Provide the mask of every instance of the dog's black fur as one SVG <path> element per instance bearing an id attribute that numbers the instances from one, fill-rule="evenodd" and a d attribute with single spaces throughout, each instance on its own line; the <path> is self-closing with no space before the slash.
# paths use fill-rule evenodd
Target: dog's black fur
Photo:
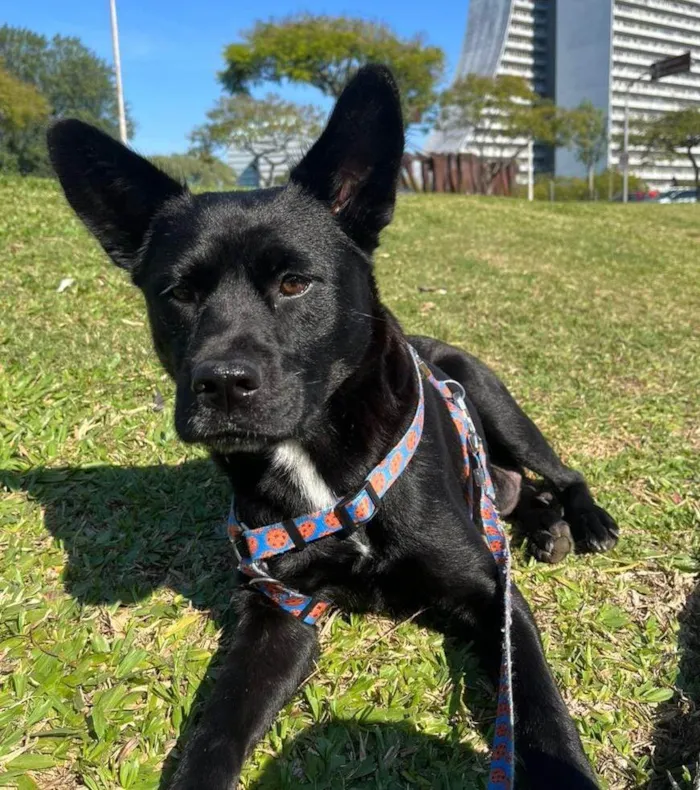
<path id="1" fill-rule="evenodd" d="M 324 133 L 293 172 L 287 187 L 261 191 L 195 195 L 113 140 L 81 121 L 59 121 L 48 134 L 51 157 L 69 202 L 115 262 L 128 270 L 145 295 L 155 348 L 177 386 L 176 427 L 183 440 L 205 444 L 231 481 L 244 522 L 256 526 L 300 515 L 318 506 L 314 487 L 298 475 L 309 468 L 317 486 L 341 495 L 356 491 L 366 474 L 400 438 L 414 411 L 417 389 L 405 335 L 378 297 L 370 257 L 392 215 L 404 137 L 398 96 L 391 74 L 382 67 L 366 67 L 354 77 L 339 100 Z M 377 516 L 351 539 L 328 538 L 270 560 L 270 573 L 295 589 L 327 597 L 345 611 L 378 611 L 400 617 L 425 609 L 466 641 L 473 639 L 493 680 L 499 673 L 502 594 L 496 566 L 464 502 L 461 451 L 450 417 L 436 392 L 427 386 L 424 436 L 410 465 L 385 498 Z M 314 665 L 317 633 L 254 591 L 241 590 L 239 627 L 214 691 L 173 779 L 172 788 L 234 788 L 245 758 Z M 520 472 L 527 468 L 547 479 L 579 550 L 604 550 L 615 544 L 618 530 L 610 517 L 596 505 L 581 475 L 565 467 L 495 375 L 473 357 L 429 338 L 409 338 L 421 355 L 463 383 L 480 421 L 503 506 L 509 511 L 517 503 Z M 513 623 L 516 742 L 522 774 L 533 788 L 594 788 L 596 784 L 575 727 L 554 684 L 528 605 L 515 589 Z M 557 533 L 541 529 L 539 552 L 545 558 Z"/>

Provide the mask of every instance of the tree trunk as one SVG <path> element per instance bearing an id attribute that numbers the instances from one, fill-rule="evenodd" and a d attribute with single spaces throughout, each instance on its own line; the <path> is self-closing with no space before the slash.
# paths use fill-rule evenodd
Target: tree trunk
<path id="1" fill-rule="evenodd" d="M 592 200 L 594 199 L 594 165 L 590 164 L 588 168 L 588 181 L 589 199 Z"/>

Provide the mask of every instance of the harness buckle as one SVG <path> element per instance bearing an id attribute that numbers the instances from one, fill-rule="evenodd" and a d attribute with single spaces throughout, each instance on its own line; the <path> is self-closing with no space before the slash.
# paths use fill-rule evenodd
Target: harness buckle
<path id="1" fill-rule="evenodd" d="M 359 491 L 340 500 L 336 505 L 333 511 L 342 527 L 337 533 L 338 537 L 344 539 L 352 535 L 358 529 L 359 525 L 354 519 L 347 508 L 364 493 L 368 496 L 375 508 L 375 513 L 382 501 L 381 500 L 371 482 L 367 479 Z"/>

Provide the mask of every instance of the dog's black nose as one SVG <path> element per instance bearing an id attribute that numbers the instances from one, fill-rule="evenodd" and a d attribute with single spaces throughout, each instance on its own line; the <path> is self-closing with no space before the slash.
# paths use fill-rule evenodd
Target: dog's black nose
<path id="1" fill-rule="evenodd" d="M 196 365 L 192 377 L 192 388 L 198 399 L 207 405 L 227 413 L 237 406 L 241 405 L 242 401 L 251 397 L 260 389 L 262 383 L 260 369 L 250 361 L 238 360 L 223 361 L 219 360 L 207 360 Z"/>

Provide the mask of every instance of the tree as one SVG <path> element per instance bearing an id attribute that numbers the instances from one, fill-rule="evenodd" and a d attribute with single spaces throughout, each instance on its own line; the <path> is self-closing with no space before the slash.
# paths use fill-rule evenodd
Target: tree
<path id="1" fill-rule="evenodd" d="M 205 159 L 191 154 L 174 154 L 172 155 L 157 155 L 149 157 L 152 163 L 172 177 L 193 188 L 212 189 L 226 189 L 236 185 L 236 174 L 233 169 L 216 157 L 209 157 Z"/>
<path id="2" fill-rule="evenodd" d="M 51 118 L 76 117 L 96 125 L 114 136 L 118 136 L 118 114 L 112 67 L 99 58 L 76 38 L 57 36 L 50 40 L 28 30 L 5 25 L 0 28 L 0 55 L 8 74 L 34 87 L 48 101 Z M 15 158 L 20 172 L 51 173 L 44 137 L 44 123 L 36 122 L 26 126 L 22 133 L 3 143 L 6 153 Z"/>
<path id="3" fill-rule="evenodd" d="M 576 159 L 586 167 L 589 189 L 589 196 L 592 200 L 594 196 L 594 179 L 596 165 L 604 156 L 608 142 L 608 127 L 606 115 L 603 110 L 594 106 L 589 100 L 585 100 L 576 109 L 569 111 L 569 118 L 571 142 L 576 151 Z"/>
<path id="4" fill-rule="evenodd" d="M 700 145 L 700 110 L 691 108 L 666 113 L 638 124 L 638 130 L 634 137 L 634 143 L 644 146 L 649 156 L 665 159 L 673 159 L 680 153 L 686 154 L 691 163 L 695 176 L 695 186 L 700 200 L 700 154 L 697 149 Z"/>
<path id="5" fill-rule="evenodd" d="M 294 157 L 298 156 L 300 146 L 309 145 L 320 133 L 325 115 L 313 105 L 301 105 L 286 101 L 276 94 L 268 94 L 263 100 L 257 100 L 245 94 L 222 97 L 212 110 L 207 113 L 208 123 L 194 129 L 190 136 L 193 146 L 192 151 L 205 159 L 211 157 L 215 151 L 222 151 L 232 147 L 245 151 L 258 163 L 263 161 L 270 170 L 264 186 L 271 186 L 275 181 L 275 170 L 281 167 L 286 169 Z"/>
<path id="6" fill-rule="evenodd" d="M 494 138 L 504 138 L 511 143 L 511 155 L 488 162 L 488 184 L 482 186 L 484 191 L 503 167 L 516 160 L 531 140 L 554 146 L 566 145 L 570 134 L 566 114 L 550 101 L 536 93 L 523 78 L 506 75 L 494 77 L 469 74 L 441 94 L 437 103 L 428 116 L 429 124 L 440 130 L 448 132 L 459 131 L 468 135 L 468 144 L 486 165 L 486 149 L 494 144 Z"/>
<path id="7" fill-rule="evenodd" d="M 251 86 L 267 81 L 280 84 L 284 80 L 313 85 L 326 95 L 337 99 L 350 76 L 361 66 L 373 62 L 383 63 L 391 68 L 401 92 L 405 118 L 415 123 L 433 102 L 435 86 L 442 76 L 444 67 L 444 54 L 440 48 L 427 46 L 421 36 L 408 39 L 399 38 L 387 25 L 356 18 L 304 14 L 267 22 L 258 22 L 253 29 L 243 33 L 243 41 L 229 45 L 224 52 L 226 68 L 219 76 L 224 87 L 233 94 L 248 92 Z"/>
<path id="8" fill-rule="evenodd" d="M 16 153 L 25 130 L 46 122 L 49 114 L 49 105 L 43 96 L 31 85 L 16 78 L 5 69 L 2 59 L 0 59 L 0 169 L 17 170 L 19 162 Z"/>
<path id="9" fill-rule="evenodd" d="M 30 123 L 44 120 L 49 114 L 49 106 L 46 100 L 33 86 L 14 77 L 4 68 L 4 63 L 0 57 L 0 123 L 3 128 L 20 129 Z"/>

